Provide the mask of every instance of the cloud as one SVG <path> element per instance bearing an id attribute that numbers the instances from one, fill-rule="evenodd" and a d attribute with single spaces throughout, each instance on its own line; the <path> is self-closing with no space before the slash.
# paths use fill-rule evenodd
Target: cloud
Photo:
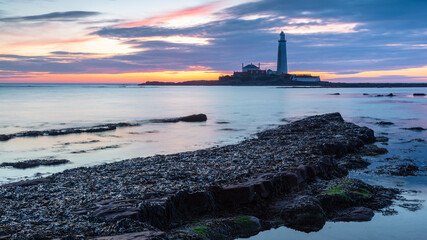
<path id="1" fill-rule="evenodd" d="M 0 21 L 7 22 L 31 21 L 47 21 L 45 20 L 54 21 L 66 21 L 89 17 L 98 15 L 100 14 L 99 12 L 85 11 L 69 11 L 65 12 L 54 12 L 46 14 L 38 15 L 25 16 L 21 17 L 16 17 L 0 18 Z"/>
<path id="2" fill-rule="evenodd" d="M 215 10 L 219 7 L 219 1 L 214 2 L 199 6 L 176 11 L 162 15 L 152 17 L 139 21 L 130 22 L 120 25 L 119 27 L 125 28 L 129 28 L 150 25 L 152 25 L 160 23 L 179 18 L 188 17 L 194 16 L 207 15 Z"/>
<path id="3" fill-rule="evenodd" d="M 48 55 L 27 57 L 12 54 L 0 56 L 1 69 L 11 71 L 39 71 L 62 74 L 86 73 L 84 74 L 166 71 L 208 70 L 215 72 L 231 72 L 239 69 L 241 63 L 258 63 L 274 69 L 277 53 L 278 34 L 282 29 L 287 33 L 288 58 L 289 70 L 296 72 L 309 72 L 335 74 L 331 79 L 345 79 L 349 81 L 364 79 L 394 79 L 397 69 L 400 77 L 405 76 L 414 80 L 421 79 L 420 75 L 427 75 L 424 70 L 414 77 L 411 69 L 418 68 L 424 69 L 427 52 L 427 28 L 426 1 L 380 0 L 347 1 L 335 0 L 302 0 L 298 1 L 282 0 L 263 0 L 241 4 L 224 10 L 214 3 L 163 14 L 139 21 L 130 21 L 122 25 L 114 25 L 95 30 L 90 36 L 82 36 L 81 40 L 95 37 L 97 41 L 71 42 L 67 39 L 53 42 L 43 42 L 49 44 Z M 178 25 L 170 24 L 178 19 L 189 17 L 198 17 L 203 15 L 204 21 L 193 20 L 192 24 Z M 104 45 L 99 49 L 113 51 L 110 55 L 100 55 L 94 46 L 100 46 L 100 40 L 115 42 Z M 85 50 L 93 54 L 80 52 Z"/>

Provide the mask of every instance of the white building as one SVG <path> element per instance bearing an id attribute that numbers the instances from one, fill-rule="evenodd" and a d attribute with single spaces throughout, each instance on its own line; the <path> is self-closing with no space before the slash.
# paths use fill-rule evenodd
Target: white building
<path id="1" fill-rule="evenodd" d="M 278 49 L 277 68 L 277 72 L 276 73 L 277 75 L 286 74 L 288 73 L 287 65 L 287 61 L 286 42 L 285 35 L 283 31 L 280 34 L 279 44 Z"/>

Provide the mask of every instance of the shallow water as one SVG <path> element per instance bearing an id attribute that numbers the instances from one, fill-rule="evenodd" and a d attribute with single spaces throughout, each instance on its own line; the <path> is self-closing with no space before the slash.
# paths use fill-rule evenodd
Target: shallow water
<path id="1" fill-rule="evenodd" d="M 0 183 L 15 181 L 25 177 L 32 177 L 61 171 L 68 168 L 87 166 L 129 158 L 184 151 L 237 142 L 263 129 L 284 123 L 283 118 L 294 119 L 309 115 L 340 111 L 346 120 L 376 128 L 380 131 L 388 130 L 372 124 L 380 120 L 392 121 L 399 127 L 417 126 L 426 127 L 425 114 L 427 103 L 427 97 L 412 97 L 412 92 L 427 92 L 427 89 L 420 88 L 414 89 L 401 88 L 389 89 L 314 89 L 262 87 L 140 87 L 133 85 L 20 85 L 2 84 L 0 88 L 0 134 L 34 130 L 57 129 L 72 127 L 91 126 L 107 123 L 175 117 L 204 112 L 209 117 L 206 123 L 177 123 L 147 124 L 136 127 L 120 128 L 114 131 L 99 133 L 88 133 L 59 136 L 52 136 L 17 138 L 4 142 L 0 142 L 0 163 L 40 158 L 71 159 L 71 164 L 22 170 L 7 168 L 0 168 Z M 396 97 L 385 97 L 363 96 L 362 93 L 384 94 L 395 93 Z M 327 94 L 340 92 L 339 97 Z M 218 122 L 230 122 L 227 124 L 218 124 Z M 407 131 L 401 134 L 412 134 Z M 424 132 L 420 137 L 426 137 Z"/>
<path id="2" fill-rule="evenodd" d="M 0 168 L 0 184 L 38 176 L 44 176 L 71 168 L 100 164 L 129 158 L 193 150 L 213 146 L 235 143 L 257 132 L 283 123 L 310 115 L 332 112 L 340 112 L 346 120 L 375 129 L 376 135 L 384 135 L 390 138 L 387 148 L 391 152 L 378 158 L 372 158 L 371 170 L 387 163 L 386 157 L 412 158 L 418 166 L 425 166 L 427 153 L 426 141 L 411 141 L 415 139 L 427 140 L 427 131 L 419 132 L 401 129 L 409 127 L 420 127 L 427 128 L 427 97 L 412 97 L 415 92 L 427 93 L 427 88 L 356 88 L 334 89 L 308 88 L 246 87 L 140 87 L 133 85 L 56 85 L 0 84 L 0 134 L 32 130 L 58 129 L 72 127 L 91 126 L 108 123 L 175 117 L 204 112 L 208 117 L 208 121 L 204 123 L 152 123 L 134 127 L 120 128 L 114 131 L 99 133 L 88 133 L 59 136 L 52 136 L 17 138 L 4 142 L 0 142 L 0 163 L 40 158 L 70 159 L 70 164 L 21 170 L 9 168 Z M 394 216 L 382 216 L 378 213 L 370 223 L 327 223 L 321 231 L 308 234 L 292 230 L 284 227 L 260 233 L 250 239 L 425 239 L 419 236 L 427 231 L 422 228 L 427 215 L 426 208 L 413 212 L 397 207 L 399 214 Z M 360 171 L 351 173 L 351 176 L 360 178 L 371 183 L 422 191 L 407 197 L 426 200 L 427 177 L 386 177 Z M 383 126 L 374 124 L 379 121 L 391 121 L 395 125 Z M 375 97 L 375 95 L 393 93 L 396 97 Z M 341 95 L 329 95 L 338 91 Z"/>

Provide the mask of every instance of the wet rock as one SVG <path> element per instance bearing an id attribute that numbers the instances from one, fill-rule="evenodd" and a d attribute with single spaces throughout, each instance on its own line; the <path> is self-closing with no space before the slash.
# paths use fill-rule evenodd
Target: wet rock
<path id="1" fill-rule="evenodd" d="M 325 213 L 320 204 L 319 200 L 313 197 L 307 196 L 302 196 L 290 203 L 283 202 L 281 206 L 280 218 L 284 221 L 285 225 L 294 229 L 301 231 L 308 232 L 317 231 L 322 228 L 326 221 L 326 217 Z"/>
<path id="2" fill-rule="evenodd" d="M 226 121 L 217 121 L 216 124 L 230 124 L 230 122 Z"/>
<path id="3" fill-rule="evenodd" d="M 381 125 L 394 125 L 394 123 L 393 122 L 383 121 L 378 121 L 380 122 L 376 122 L 376 124 Z"/>
<path id="4" fill-rule="evenodd" d="M 353 221 L 351 222 L 357 221 L 355 222 L 369 221 L 373 218 L 374 214 L 373 210 L 369 208 L 363 207 L 352 207 L 354 208 L 349 208 L 344 210 L 337 213 L 335 217 L 330 220 L 335 221 L 347 221 L 345 222 Z"/>
<path id="5" fill-rule="evenodd" d="M 364 96 L 370 95 L 367 93 L 363 93 Z"/>
<path id="6" fill-rule="evenodd" d="M 9 166 L 15 168 L 21 169 L 34 168 L 40 166 L 52 166 L 65 164 L 70 162 L 69 160 L 63 159 L 33 159 L 35 160 L 30 160 L 15 162 L 5 162 L 1 164 L 0 163 L 0 167 L 7 167 Z"/>
<path id="7" fill-rule="evenodd" d="M 358 156 L 352 156 L 348 157 L 344 157 L 338 164 L 340 168 L 351 169 L 363 169 L 370 165 L 370 163 L 366 160 Z"/>
<path id="8" fill-rule="evenodd" d="M 26 180 L 18 182 L 6 184 L 2 186 L 6 187 L 25 187 L 32 186 L 45 183 L 50 183 L 51 181 L 51 179 L 47 178 L 40 178 L 38 179 Z"/>
<path id="9" fill-rule="evenodd" d="M 344 209 L 350 207 L 359 206 L 373 197 L 373 193 L 374 189 L 369 185 L 361 181 L 356 179 L 347 178 L 344 178 L 331 181 L 328 186 L 319 196 L 322 207 L 326 210 L 332 211 L 338 208 Z"/>
<path id="10" fill-rule="evenodd" d="M 259 219 L 253 216 L 242 216 L 231 218 L 221 218 L 213 219 L 201 222 L 198 224 L 191 226 L 189 230 L 195 234 L 195 236 L 187 235 L 186 236 L 180 235 L 181 236 L 174 235 L 170 238 L 175 239 L 212 239 L 216 240 L 225 239 L 233 239 L 237 237 L 241 237 L 245 238 L 254 235 L 259 232 L 262 228 L 261 224 Z"/>
<path id="11" fill-rule="evenodd" d="M 122 200 L 120 201 L 112 201 L 102 202 L 98 203 L 99 206 L 93 211 L 91 215 L 95 218 L 102 219 L 108 221 L 116 221 L 125 218 L 133 218 L 135 219 L 139 217 L 140 213 L 140 209 L 135 206 L 135 200 Z"/>
<path id="12" fill-rule="evenodd" d="M 328 94 L 331 95 L 340 95 L 340 93 L 330 93 L 332 94 Z"/>
<path id="13" fill-rule="evenodd" d="M 207 116 L 204 114 L 193 114 L 195 115 L 191 115 L 182 117 L 175 118 L 161 119 L 154 119 L 149 122 L 158 123 L 168 123 L 185 122 L 203 122 L 207 121 Z"/>
<path id="14" fill-rule="evenodd" d="M 389 140 L 389 138 L 382 136 L 377 136 L 376 138 L 375 136 L 375 141 L 378 142 L 388 142 Z"/>
<path id="15" fill-rule="evenodd" d="M 1 134 L 0 135 L 0 141 L 6 141 L 12 138 L 11 135 Z"/>
<path id="16" fill-rule="evenodd" d="M 218 130 L 222 131 L 241 131 L 239 129 L 229 128 L 223 128 Z"/>
<path id="17" fill-rule="evenodd" d="M 397 96 L 392 93 L 387 94 L 386 96 L 390 97 Z"/>
<path id="18" fill-rule="evenodd" d="M 193 192 L 193 193 L 186 191 L 181 191 L 176 194 L 172 199 L 174 206 L 174 211 L 181 215 L 180 218 L 183 219 L 190 219 L 198 217 L 211 212 L 215 209 L 215 203 L 212 195 L 209 191 L 201 192 Z"/>
<path id="19" fill-rule="evenodd" d="M 388 150 L 385 148 L 381 148 L 375 145 L 371 144 L 372 145 L 367 145 L 363 147 L 360 151 L 361 154 L 367 156 L 377 156 L 379 155 L 388 153 Z"/>
<path id="20" fill-rule="evenodd" d="M 114 130 L 118 128 L 140 126 L 144 122 L 148 121 L 138 121 L 136 122 L 124 122 L 105 124 L 88 127 L 80 127 L 72 128 L 56 129 L 37 131 L 28 131 L 10 134 L 0 134 L 0 141 L 6 141 L 18 137 L 28 137 L 51 136 L 55 136 L 72 134 L 85 133 L 94 133 L 110 131 Z M 161 119 L 156 119 L 150 120 L 147 122 L 159 123 L 184 122 L 202 122 L 207 121 L 207 116 L 204 114 L 196 114 L 187 116 L 175 118 Z"/>
<path id="21" fill-rule="evenodd" d="M 413 93 L 413 96 L 426 96 L 426 94 L 424 93 Z"/>
<path id="22" fill-rule="evenodd" d="M 236 235 L 240 237 L 248 237 L 253 235 L 257 233 L 261 230 L 261 224 L 259 219 L 253 216 L 241 216 L 233 219 L 233 221 L 239 225 L 239 228 L 236 229 L 238 233 L 234 235 Z"/>
<path id="23" fill-rule="evenodd" d="M 254 185 L 248 182 L 239 184 L 227 186 L 213 190 L 213 194 L 215 201 L 220 204 L 225 208 L 232 208 L 239 205 L 251 203 L 255 199 L 255 194 Z"/>
<path id="24" fill-rule="evenodd" d="M 379 167 L 380 168 L 376 170 L 375 173 L 380 174 L 392 175 L 397 176 L 416 176 L 419 170 L 419 167 L 413 164 L 400 164 L 398 165 L 387 165 Z"/>
<path id="25" fill-rule="evenodd" d="M 408 128 L 402 128 L 406 130 L 417 131 L 422 131 L 427 130 L 427 129 L 420 127 L 412 127 Z"/>
<path id="26" fill-rule="evenodd" d="M 207 121 L 207 116 L 204 114 L 193 114 L 195 115 L 191 115 L 183 117 L 177 118 L 178 121 L 189 122 L 202 122 Z"/>
<path id="27" fill-rule="evenodd" d="M 145 232 L 140 232 L 124 234 L 120 235 L 111 236 L 99 237 L 93 239 L 100 240 L 153 240 L 166 239 L 165 237 L 165 233 L 160 231 L 143 231 Z"/>

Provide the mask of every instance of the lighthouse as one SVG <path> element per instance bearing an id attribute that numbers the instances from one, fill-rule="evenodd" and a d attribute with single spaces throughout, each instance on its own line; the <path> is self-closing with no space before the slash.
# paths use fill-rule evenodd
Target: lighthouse
<path id="1" fill-rule="evenodd" d="M 288 73 L 287 66 L 287 60 L 286 45 L 286 41 L 284 32 L 282 31 L 280 34 L 279 44 L 278 49 L 277 68 L 277 72 L 276 73 L 277 75 L 286 74 Z"/>

